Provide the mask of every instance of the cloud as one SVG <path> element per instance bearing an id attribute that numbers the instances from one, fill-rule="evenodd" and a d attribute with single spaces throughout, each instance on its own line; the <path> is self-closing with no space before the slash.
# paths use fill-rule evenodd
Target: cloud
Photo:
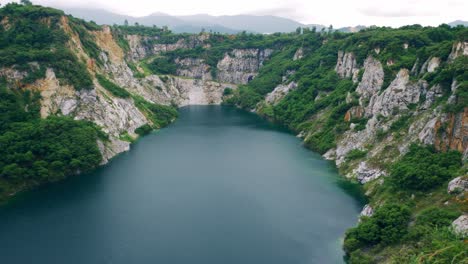
<path id="1" fill-rule="evenodd" d="M 418 10 L 402 9 L 380 9 L 372 7 L 365 7 L 363 8 L 359 8 L 358 11 L 362 14 L 366 16 L 377 17 L 395 18 L 402 17 L 409 17 L 430 16 L 435 16 L 439 13 L 434 11 L 428 12 L 422 12 Z"/>
<path id="2" fill-rule="evenodd" d="M 186 15 L 202 13 L 213 15 L 229 15 L 244 14 L 271 15 L 284 17 L 299 21 L 305 24 L 321 24 L 328 25 L 332 24 L 336 27 L 355 25 L 401 26 L 407 24 L 437 25 L 457 20 L 468 20 L 468 0 L 355 0 L 351 1 L 335 0 L 240 0 L 233 1 L 229 0 L 121 0 L 117 1 L 101 0 L 32 0 L 33 3 L 59 7 L 69 7 L 100 8 L 117 13 L 136 16 L 141 16 L 156 12 L 162 12 L 173 15 Z M 13 1 L 17 2 L 20 0 L 0 0 L 2 4 Z"/>
<path id="3" fill-rule="evenodd" d="M 304 19 L 305 15 L 300 12 L 297 8 L 289 7 L 275 7 L 271 8 L 256 10 L 249 12 L 249 14 L 256 15 L 268 15 L 275 16 L 284 17 L 296 20 L 300 20 Z"/>

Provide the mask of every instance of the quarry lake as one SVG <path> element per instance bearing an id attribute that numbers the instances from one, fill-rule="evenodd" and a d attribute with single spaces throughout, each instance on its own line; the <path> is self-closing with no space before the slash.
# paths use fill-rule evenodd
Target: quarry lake
<path id="1" fill-rule="evenodd" d="M 180 109 L 180 118 L 168 127 L 143 138 L 133 145 L 131 151 L 118 156 L 107 165 L 88 175 L 83 175 L 24 194 L 8 205 L 0 209 L 0 263 L 91 263 L 232 264 L 248 264 L 343 263 L 342 240 L 346 229 L 356 224 L 361 203 L 351 195 L 332 164 L 302 146 L 301 141 L 293 135 L 275 127 L 253 114 L 232 108 L 219 106 L 193 106 Z"/>

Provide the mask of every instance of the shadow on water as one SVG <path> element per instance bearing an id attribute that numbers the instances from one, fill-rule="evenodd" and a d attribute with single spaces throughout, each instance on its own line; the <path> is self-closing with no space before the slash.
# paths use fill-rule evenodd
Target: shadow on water
<path id="1" fill-rule="evenodd" d="M 362 206 L 368 203 L 368 199 L 365 195 L 365 193 L 361 184 L 346 179 L 340 176 L 336 181 L 337 186 L 339 187 L 346 193 L 355 199 Z"/>

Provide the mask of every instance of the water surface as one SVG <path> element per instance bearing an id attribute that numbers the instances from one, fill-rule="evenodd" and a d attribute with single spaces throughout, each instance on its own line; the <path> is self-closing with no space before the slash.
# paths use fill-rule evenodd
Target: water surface
<path id="1" fill-rule="evenodd" d="M 132 146 L 132 150 L 117 157 L 109 164 L 88 175 L 73 177 L 61 183 L 50 185 L 24 195 L 8 206 L 0 209 L 0 263 L 93 263 L 230 264 L 257 264 L 342 263 L 341 240 L 346 229 L 355 225 L 360 204 L 338 186 L 339 176 L 331 164 L 301 146 L 301 142 L 292 135 L 273 127 L 254 115 L 236 109 L 218 106 L 193 106 L 180 109 L 180 117 L 172 126 L 145 137 Z"/>

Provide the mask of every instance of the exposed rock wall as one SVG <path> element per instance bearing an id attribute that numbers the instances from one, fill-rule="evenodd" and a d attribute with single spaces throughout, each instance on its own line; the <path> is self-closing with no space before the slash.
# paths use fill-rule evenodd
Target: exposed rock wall
<path id="1" fill-rule="evenodd" d="M 208 80 L 212 80 L 212 78 L 210 70 L 210 66 L 207 65 L 202 59 L 190 58 L 186 58 L 184 59 L 176 59 L 175 64 L 176 62 L 177 68 L 177 75 L 180 76 L 193 78 L 197 79 Z"/>
<path id="2" fill-rule="evenodd" d="M 417 70 L 411 71 L 402 68 L 388 87 L 382 87 L 384 82 L 384 72 L 381 62 L 371 56 L 365 60 L 363 67 L 364 73 L 356 89 L 359 101 L 359 106 L 353 106 L 345 113 L 344 120 L 350 123 L 350 129 L 337 138 L 336 147 L 324 154 L 325 158 L 334 160 L 339 168 L 346 162 L 346 157 L 351 150 L 358 150 L 367 151 L 366 160 L 372 162 L 355 162 L 348 164 L 347 177 L 354 178 L 363 184 L 372 181 L 386 175 L 385 171 L 379 167 L 379 163 L 391 163 L 407 151 L 411 143 L 416 142 L 431 145 L 435 145 L 438 150 L 445 151 L 451 149 L 458 150 L 464 154 L 464 159 L 468 159 L 468 106 L 461 113 L 444 113 L 442 107 L 433 107 L 437 100 L 445 95 L 441 85 L 436 84 L 429 88 L 428 83 L 423 79 L 414 80 L 420 73 L 433 72 L 443 63 L 439 57 L 431 57 Z M 335 70 L 340 77 L 345 78 L 351 77 L 353 72 L 358 71 L 352 53 L 339 52 Z M 455 43 L 449 58 L 448 63 L 468 52 L 466 43 Z M 411 119 L 408 127 L 398 131 L 397 138 L 389 128 L 400 119 Z M 364 118 L 368 119 L 365 128 L 359 131 L 353 129 L 357 126 L 350 122 Z M 456 101 L 456 92 L 458 85 L 454 80 L 451 89 L 451 94 L 448 100 L 449 104 Z M 347 103 L 351 103 L 354 97 L 348 94 Z M 307 139 L 307 133 L 300 134 Z M 417 61 L 413 68 L 417 67 Z"/>
<path id="3" fill-rule="evenodd" d="M 450 62 L 456 59 L 457 57 L 462 56 L 468 56 L 468 42 L 458 42 L 453 45 L 451 53 L 448 58 L 449 62 Z"/>
<path id="4" fill-rule="evenodd" d="M 379 60 L 374 59 L 371 55 L 364 61 L 364 72 L 361 80 L 357 87 L 356 91 L 361 97 L 360 103 L 362 107 L 365 99 L 369 98 L 378 92 L 382 87 L 384 79 L 384 73 L 382 65 Z"/>
<path id="5" fill-rule="evenodd" d="M 193 79 L 189 79 L 178 77 L 171 77 L 168 82 L 168 86 L 178 91 L 179 95 L 178 97 L 173 99 L 178 106 L 198 105 L 221 104 L 224 90 L 226 88 L 236 89 L 237 87 L 231 84 L 225 84 L 217 82 L 204 80 Z"/>
<path id="6" fill-rule="evenodd" d="M 292 83 L 278 85 L 273 91 L 268 94 L 267 93 L 266 99 L 265 99 L 268 104 L 272 104 L 272 105 L 276 104 L 282 100 L 289 92 L 297 88 L 297 84 L 294 82 L 290 82 Z"/>
<path id="7" fill-rule="evenodd" d="M 338 60 L 336 65 L 335 70 L 340 77 L 343 78 L 349 78 L 355 76 L 359 71 L 359 69 L 357 65 L 356 59 L 353 53 L 346 53 L 342 51 L 338 51 Z"/>
<path id="8" fill-rule="evenodd" d="M 273 51 L 269 49 L 262 50 L 258 49 L 236 49 L 231 52 L 225 54 L 224 58 L 218 62 L 217 67 L 217 79 L 221 82 L 227 83 L 242 84 L 246 84 L 252 80 L 256 77 L 261 66 L 263 65 L 264 61 L 270 57 Z"/>
<path id="9" fill-rule="evenodd" d="M 380 114 L 386 117 L 396 113 L 401 110 L 407 110 L 410 105 L 418 103 L 422 91 L 427 88 L 427 84 L 424 80 L 416 83 L 410 83 L 409 78 L 409 72 L 406 68 L 399 71 L 396 77 L 387 89 L 381 94 L 375 94 L 371 97 L 369 105 L 366 110 L 366 115 L 369 116 Z"/>

